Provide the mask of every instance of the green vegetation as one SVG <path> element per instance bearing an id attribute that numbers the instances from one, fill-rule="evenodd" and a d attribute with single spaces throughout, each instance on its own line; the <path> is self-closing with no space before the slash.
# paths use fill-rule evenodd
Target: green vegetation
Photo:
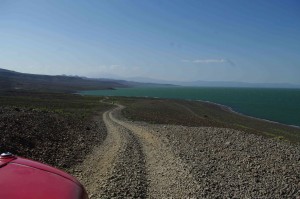
<path id="1" fill-rule="evenodd" d="M 300 129 L 276 123 L 269 122 L 249 117 L 232 112 L 224 107 L 209 103 L 196 101 L 174 100 L 167 100 L 143 98 L 120 98 L 114 97 L 109 100 L 115 100 L 119 103 L 124 104 L 127 108 L 123 110 L 124 116 L 131 120 L 145 121 L 150 123 L 165 124 L 172 124 L 192 126 L 209 126 L 230 128 L 246 132 L 282 140 L 286 140 L 295 143 L 300 143 Z"/>

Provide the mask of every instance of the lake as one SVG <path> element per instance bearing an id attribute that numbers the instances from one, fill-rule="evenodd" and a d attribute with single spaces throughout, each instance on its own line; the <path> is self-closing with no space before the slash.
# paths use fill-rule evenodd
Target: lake
<path id="1" fill-rule="evenodd" d="M 290 125 L 300 126 L 300 89 L 290 89 L 244 88 L 214 88 L 192 87 L 138 87 L 134 88 L 124 88 L 113 90 L 103 90 L 83 91 L 79 93 L 83 95 L 106 96 L 116 96 L 139 97 L 146 97 L 169 98 L 175 99 L 198 100 L 208 101 L 224 105 L 231 107 L 235 111 L 247 115 L 259 118 L 265 119 Z"/>

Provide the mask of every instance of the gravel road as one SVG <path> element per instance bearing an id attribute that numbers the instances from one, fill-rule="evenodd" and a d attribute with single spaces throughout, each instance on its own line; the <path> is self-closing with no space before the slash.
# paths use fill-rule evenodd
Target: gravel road
<path id="1" fill-rule="evenodd" d="M 121 116 L 122 105 L 103 114 L 103 119 L 107 128 L 107 137 L 100 146 L 96 147 L 83 163 L 76 167 L 75 174 L 85 186 L 91 199 L 100 198 L 300 198 L 300 147 L 286 143 L 229 129 L 206 127 L 189 127 L 170 125 L 154 125 L 145 123 L 128 121 Z"/>

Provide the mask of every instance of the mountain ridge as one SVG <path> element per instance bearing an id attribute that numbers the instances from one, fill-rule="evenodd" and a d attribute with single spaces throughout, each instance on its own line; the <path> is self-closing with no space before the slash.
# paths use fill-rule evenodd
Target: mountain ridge
<path id="1" fill-rule="evenodd" d="M 76 76 L 56 75 L 46 75 L 23 73 L 14 71 L 0 68 L 0 91 L 15 90 L 39 91 L 56 92 L 60 92 L 73 93 L 82 90 L 96 90 L 107 89 L 124 88 L 138 86 L 160 86 L 159 84 L 145 83 L 140 83 L 131 81 L 121 80 L 117 80 L 101 78 L 89 78 Z"/>
<path id="2" fill-rule="evenodd" d="M 85 90 L 98 90 L 122 88 L 137 87 L 164 87 L 177 86 L 200 87 L 229 87 L 252 88 L 300 88 L 300 85 L 285 83 L 251 83 L 243 82 L 209 81 L 189 81 L 191 82 L 162 80 L 140 77 L 136 77 L 119 79 L 109 78 L 91 78 L 78 76 L 58 75 L 49 75 L 35 74 L 23 73 L 0 68 L 0 91 L 14 90 L 58 92 L 74 93 Z"/>
<path id="3" fill-rule="evenodd" d="M 225 81 L 200 81 L 202 80 L 194 81 L 175 81 L 161 80 L 149 78 L 139 77 L 134 77 L 130 78 L 124 78 L 129 81 L 145 82 L 152 83 L 154 82 L 162 84 L 169 84 L 182 86 L 197 87 L 230 87 L 251 88 L 300 88 L 300 85 L 296 84 L 286 83 L 253 83 L 245 82 Z"/>

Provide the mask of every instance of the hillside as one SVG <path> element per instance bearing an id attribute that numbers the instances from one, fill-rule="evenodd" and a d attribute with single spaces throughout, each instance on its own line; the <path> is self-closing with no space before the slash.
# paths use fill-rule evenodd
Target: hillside
<path id="1" fill-rule="evenodd" d="M 0 91 L 7 91 L 18 90 L 33 91 L 52 92 L 56 92 L 73 93 L 77 91 L 88 90 L 114 89 L 116 88 L 139 87 L 148 87 L 173 86 L 175 85 L 168 84 L 146 83 L 131 81 L 113 79 L 101 78 L 91 78 L 75 76 L 58 75 L 54 76 L 23 73 L 13 71 L 0 68 Z"/>
<path id="2" fill-rule="evenodd" d="M 24 90 L 39 91 L 62 92 L 74 92 L 80 90 L 85 90 L 108 89 L 129 87 L 129 85 L 123 84 L 116 81 L 91 79 L 79 77 L 67 76 L 59 76 L 41 75 L 22 73 L 17 72 L 3 69 L 0 69 L 0 91 L 7 90 Z"/>

